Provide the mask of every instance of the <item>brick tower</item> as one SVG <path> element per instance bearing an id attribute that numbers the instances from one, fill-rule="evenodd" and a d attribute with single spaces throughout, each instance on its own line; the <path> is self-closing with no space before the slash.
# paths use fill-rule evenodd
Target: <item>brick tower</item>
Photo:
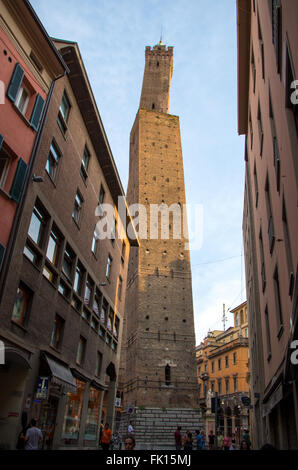
<path id="1" fill-rule="evenodd" d="M 181 209 L 181 222 L 183 222 L 183 207 L 185 200 L 183 165 L 178 117 L 168 114 L 171 77 L 173 70 L 173 49 L 160 43 L 152 48 L 148 46 L 145 53 L 145 69 L 139 109 L 130 136 L 130 166 L 127 199 L 129 205 L 136 203 L 142 204 L 147 209 L 147 239 L 140 234 L 140 248 L 132 248 L 129 264 L 121 363 L 119 380 L 123 390 L 123 407 L 121 430 L 122 434 L 130 419 L 134 420 L 137 448 L 173 448 L 174 443 L 173 434 L 178 424 L 182 426 L 182 431 L 198 428 L 201 420 L 198 411 L 194 327 L 190 259 L 189 252 L 185 246 L 188 240 L 181 229 L 181 237 L 173 239 L 174 219 L 172 214 L 163 226 L 161 216 L 154 221 L 150 213 L 153 204 L 161 207 L 174 205 Z M 152 239 L 151 229 L 159 228 L 158 238 Z M 170 238 L 165 237 L 168 228 Z"/>

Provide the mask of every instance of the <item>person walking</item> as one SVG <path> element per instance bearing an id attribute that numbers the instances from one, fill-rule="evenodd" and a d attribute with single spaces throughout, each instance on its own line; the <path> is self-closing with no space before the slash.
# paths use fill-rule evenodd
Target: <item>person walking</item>
<path id="1" fill-rule="evenodd" d="M 201 450 L 206 450 L 206 439 L 204 431 L 201 431 Z"/>
<path id="2" fill-rule="evenodd" d="M 41 431 L 37 426 L 37 423 L 35 419 L 31 419 L 31 427 L 27 429 L 25 437 L 25 450 L 38 450 L 39 446 L 43 439 L 43 435 Z"/>
<path id="3" fill-rule="evenodd" d="M 223 435 L 221 431 L 219 431 L 217 438 L 217 446 L 218 450 L 222 450 L 223 448 L 223 443 L 224 439 Z"/>
<path id="4" fill-rule="evenodd" d="M 195 431 L 196 435 L 196 448 L 197 450 L 201 450 L 202 448 L 202 436 L 200 430 L 197 430 Z"/>
<path id="5" fill-rule="evenodd" d="M 182 448 L 182 439 L 181 430 L 181 426 L 177 426 L 177 428 L 174 434 L 175 440 L 175 444 L 176 450 L 181 450 Z"/>
<path id="6" fill-rule="evenodd" d="M 110 445 L 112 436 L 112 432 L 110 428 L 108 423 L 106 423 L 102 432 L 101 443 L 102 449 L 105 450 L 109 450 Z"/>
<path id="7" fill-rule="evenodd" d="M 208 436 L 209 451 L 210 450 L 214 450 L 215 439 L 215 435 L 213 434 L 213 430 L 211 430 Z"/>
<path id="8" fill-rule="evenodd" d="M 128 428 L 128 434 L 134 433 L 134 430 L 133 423 L 134 425 L 133 421 L 130 421 Z"/>
<path id="9" fill-rule="evenodd" d="M 225 438 L 224 436 L 223 446 L 225 451 L 229 450 L 230 448 L 231 443 L 231 439 L 230 436 L 226 436 Z"/>
<path id="10" fill-rule="evenodd" d="M 184 439 L 183 446 L 186 451 L 192 450 L 193 445 L 193 441 L 192 434 L 193 433 L 189 432 L 185 435 Z"/>
<path id="11" fill-rule="evenodd" d="M 248 449 L 250 449 L 251 445 L 251 439 L 250 441 L 249 431 L 247 430 L 246 429 L 243 436 L 243 440 L 245 440 L 247 444 Z"/>
<path id="12" fill-rule="evenodd" d="M 134 436 L 133 437 L 132 433 L 131 433 L 127 435 L 124 440 L 124 449 L 127 450 L 134 450 L 134 448 L 136 444 Z"/>

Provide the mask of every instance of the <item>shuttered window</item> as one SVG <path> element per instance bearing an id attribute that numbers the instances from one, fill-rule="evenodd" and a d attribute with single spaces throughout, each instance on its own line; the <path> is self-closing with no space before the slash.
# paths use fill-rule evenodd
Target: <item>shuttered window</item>
<path id="1" fill-rule="evenodd" d="M 44 100 L 38 93 L 37 95 L 34 106 L 30 121 L 31 126 L 36 132 L 38 129 L 41 118 L 42 113 L 44 106 Z"/>
<path id="2" fill-rule="evenodd" d="M 28 165 L 26 164 L 22 158 L 20 158 L 18 162 L 17 170 L 16 171 L 12 185 L 10 192 L 11 197 L 15 202 L 19 203 L 22 193 L 28 169 Z"/>
<path id="3" fill-rule="evenodd" d="M 24 76 L 24 71 L 21 66 L 17 63 L 14 70 L 10 83 L 8 88 L 7 95 L 12 102 L 15 102 L 17 96 L 21 86 Z"/>

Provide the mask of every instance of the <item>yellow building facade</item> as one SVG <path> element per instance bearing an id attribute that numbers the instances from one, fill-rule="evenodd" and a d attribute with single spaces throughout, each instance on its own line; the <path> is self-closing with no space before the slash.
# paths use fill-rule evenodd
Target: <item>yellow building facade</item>
<path id="1" fill-rule="evenodd" d="M 245 429 L 250 429 L 249 406 L 244 405 L 245 397 L 249 397 L 249 363 L 247 303 L 245 301 L 230 311 L 234 318 L 234 326 L 224 331 L 218 330 L 209 331 L 205 339 L 196 349 L 198 385 L 200 406 L 204 412 L 205 431 L 208 435 L 211 429 L 215 433 L 215 415 L 211 410 L 211 398 L 217 395 L 219 399 L 217 430 L 230 437 L 235 433 L 236 440 L 239 444 Z"/>

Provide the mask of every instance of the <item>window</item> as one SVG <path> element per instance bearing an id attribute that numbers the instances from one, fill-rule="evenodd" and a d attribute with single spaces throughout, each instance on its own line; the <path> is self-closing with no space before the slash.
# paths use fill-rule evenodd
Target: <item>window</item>
<path id="1" fill-rule="evenodd" d="M 82 365 L 84 361 L 86 348 L 86 339 L 81 336 L 80 337 L 78 345 L 76 361 L 79 365 Z"/>
<path id="2" fill-rule="evenodd" d="M 63 273 L 71 283 L 72 279 L 72 273 L 74 260 L 75 256 L 69 245 L 67 243 L 66 248 L 64 254 L 62 267 L 62 271 Z"/>
<path id="3" fill-rule="evenodd" d="M 66 93 L 66 91 L 64 91 L 59 109 L 57 121 L 60 128 L 64 135 L 65 131 L 66 133 L 67 127 L 67 122 L 69 117 L 70 109 L 70 103 Z"/>
<path id="4" fill-rule="evenodd" d="M 60 280 L 60 282 L 58 288 L 58 292 L 64 296 L 68 298 L 70 293 L 70 290 L 64 281 Z"/>
<path id="5" fill-rule="evenodd" d="M 281 66 L 282 42 L 282 33 L 281 10 L 281 4 L 280 0 L 272 0 L 272 39 L 275 50 L 277 67 L 277 71 L 280 75 L 281 70 Z"/>
<path id="6" fill-rule="evenodd" d="M 253 128 L 252 124 L 251 113 L 249 115 L 249 124 L 250 134 L 251 148 L 252 150 L 253 144 Z"/>
<path id="7" fill-rule="evenodd" d="M 240 312 L 240 324 L 242 325 L 244 322 L 244 314 L 242 309 Z"/>
<path id="8" fill-rule="evenodd" d="M 252 69 L 253 85 L 253 91 L 255 94 L 256 77 L 256 70 L 254 54 L 253 48 L 252 47 L 252 52 L 251 65 Z"/>
<path id="9" fill-rule="evenodd" d="M 31 238 L 37 245 L 42 246 L 43 242 L 43 236 L 46 224 L 47 219 L 47 215 L 46 214 L 38 204 L 34 208 L 31 219 L 29 228 L 28 233 Z"/>
<path id="10" fill-rule="evenodd" d="M 267 346 L 267 360 L 269 361 L 271 357 L 271 345 L 270 328 L 268 311 L 268 307 L 266 304 L 265 311 L 265 320 L 266 328 Z"/>
<path id="11" fill-rule="evenodd" d="M 110 307 L 110 312 L 108 318 L 107 327 L 110 332 L 114 331 L 113 330 L 114 316 L 114 312 Z"/>
<path id="12" fill-rule="evenodd" d="M 121 276 L 119 276 L 118 287 L 118 297 L 120 301 L 122 296 L 122 291 L 123 281 Z"/>
<path id="13" fill-rule="evenodd" d="M 11 100 L 21 113 L 25 116 L 27 111 L 29 102 L 32 96 L 35 95 L 35 92 L 26 78 L 23 70 L 19 63 L 16 63 L 15 68 L 8 87 L 7 92 L 7 97 Z M 36 96 L 35 101 L 30 119 L 30 125 L 36 132 L 38 129 L 41 118 L 44 106 L 44 99 L 37 92 Z"/>
<path id="14" fill-rule="evenodd" d="M 228 368 L 229 366 L 229 360 L 228 356 L 225 356 L 225 367 Z"/>
<path id="15" fill-rule="evenodd" d="M 49 175 L 53 181 L 55 181 L 57 173 L 58 163 L 59 160 L 61 155 L 54 141 L 52 141 L 46 165 L 46 170 Z"/>
<path id="16" fill-rule="evenodd" d="M 258 36 L 259 40 L 261 57 L 262 71 L 262 78 L 265 79 L 265 70 L 264 53 L 264 46 L 262 34 L 260 22 L 259 17 L 258 15 Z"/>
<path id="17" fill-rule="evenodd" d="M 221 370 L 221 359 L 218 359 L 218 370 Z"/>
<path id="18" fill-rule="evenodd" d="M 114 324 L 113 333 L 114 337 L 118 339 L 119 333 L 119 329 L 120 321 L 118 317 L 116 315 Z"/>
<path id="19" fill-rule="evenodd" d="M 275 299 L 277 317 L 279 329 L 278 335 L 279 335 L 283 325 L 283 318 L 282 307 L 280 291 L 279 276 L 278 271 L 278 267 L 276 266 L 274 273 L 273 279 L 274 279 Z"/>
<path id="20" fill-rule="evenodd" d="M 84 301 L 85 305 L 90 305 L 90 299 L 92 295 L 94 285 L 92 281 L 88 278 L 86 282 L 84 298 Z"/>
<path id="21" fill-rule="evenodd" d="M 230 393 L 229 386 L 229 378 L 226 378 L 225 380 L 226 394 L 229 394 Z"/>
<path id="22" fill-rule="evenodd" d="M 99 204 L 102 204 L 104 202 L 105 192 L 103 187 L 101 184 L 100 188 L 99 199 Z"/>
<path id="23" fill-rule="evenodd" d="M 93 234 L 92 243 L 92 245 L 91 250 L 94 255 L 96 255 L 97 248 L 98 244 L 98 235 L 96 226 L 95 226 Z"/>
<path id="24" fill-rule="evenodd" d="M 284 244 L 286 255 L 288 271 L 290 279 L 289 291 L 289 295 L 292 296 L 292 295 L 294 284 L 293 264 L 290 237 L 287 219 L 287 215 L 284 197 L 283 198 L 282 219 L 283 223 L 284 243 Z"/>
<path id="25" fill-rule="evenodd" d="M 104 299 L 101 310 L 101 314 L 100 319 L 103 325 L 106 325 L 107 321 L 107 317 L 108 305 Z"/>
<path id="26" fill-rule="evenodd" d="M 4 189 L 11 162 L 12 158 L 11 157 L 3 148 L 0 148 L 0 188 Z"/>
<path id="27" fill-rule="evenodd" d="M 221 395 L 222 393 L 222 381 L 220 378 L 218 381 L 218 394 Z"/>
<path id="28" fill-rule="evenodd" d="M 211 372 L 214 373 L 214 361 L 212 361 L 211 364 Z"/>
<path id="29" fill-rule="evenodd" d="M 90 153 L 86 145 L 85 144 L 81 165 L 81 170 L 80 172 L 83 179 L 86 180 L 88 176 L 87 172 L 88 170 L 89 163 L 90 157 Z"/>
<path id="30" fill-rule="evenodd" d="M 17 292 L 14 304 L 12 315 L 12 320 L 16 323 L 22 326 L 24 326 L 29 312 L 30 303 L 32 295 L 31 291 L 28 289 L 22 284 L 20 284 L 17 290 Z"/>
<path id="31" fill-rule="evenodd" d="M 81 216 L 81 213 L 83 201 L 82 197 L 78 191 L 75 197 L 74 208 L 72 216 L 76 223 L 79 224 Z"/>
<path id="32" fill-rule="evenodd" d="M 27 114 L 26 113 L 29 101 L 30 94 L 27 88 L 23 85 L 20 88 L 16 98 L 15 103 L 16 106 L 23 115 Z"/>
<path id="33" fill-rule="evenodd" d="M 57 266 L 58 263 L 59 247 L 61 243 L 61 237 L 58 233 L 55 227 L 51 231 L 48 243 L 47 251 L 46 255 L 48 260 L 54 265 Z"/>
<path id="34" fill-rule="evenodd" d="M 106 270 L 106 278 L 109 279 L 110 279 L 111 272 L 112 266 L 112 262 L 113 260 L 111 256 L 109 254 L 108 258 Z"/>
<path id="35" fill-rule="evenodd" d="M 125 260 L 126 247 L 126 244 L 123 240 L 122 245 L 121 260 L 123 264 Z"/>
<path id="36" fill-rule="evenodd" d="M 263 140 L 264 136 L 263 131 L 262 119 L 261 112 L 260 103 L 258 103 L 258 112 L 257 116 L 258 122 L 259 133 L 260 151 L 260 156 L 262 156 L 263 148 Z"/>
<path id="37" fill-rule="evenodd" d="M 214 393 L 215 391 L 215 383 L 213 382 L 211 382 L 211 392 Z"/>
<path id="38" fill-rule="evenodd" d="M 62 336 L 63 331 L 64 327 L 64 320 L 58 315 L 56 315 L 53 327 L 51 338 L 51 346 L 52 346 L 57 349 L 61 346 Z"/>
<path id="39" fill-rule="evenodd" d="M 233 354 L 233 364 L 235 365 L 237 362 L 237 354 L 235 351 Z"/>
<path id="40" fill-rule="evenodd" d="M 254 178 L 255 192 L 256 208 L 258 205 L 258 198 L 259 194 L 258 189 L 258 180 L 256 166 L 256 162 L 255 160 L 254 167 Z"/>
<path id="41" fill-rule="evenodd" d="M 268 218 L 268 231 L 269 243 L 270 253 L 272 254 L 275 242 L 274 230 L 273 215 L 272 217 L 271 201 L 269 185 L 269 178 L 267 173 L 267 175 L 265 189 L 266 202 Z"/>
<path id="42" fill-rule="evenodd" d="M 238 383 L 237 376 L 234 376 L 233 379 L 234 392 L 237 392 L 238 390 Z"/>
<path id="43" fill-rule="evenodd" d="M 102 366 L 102 353 L 98 352 L 97 353 L 96 368 L 95 375 L 98 377 L 100 377 Z"/>
<path id="44" fill-rule="evenodd" d="M 165 383 L 168 387 L 171 383 L 171 369 L 169 365 L 167 364 L 165 367 Z"/>
<path id="45" fill-rule="evenodd" d="M 93 304 L 93 310 L 95 314 L 99 317 L 100 307 L 100 295 L 97 290 L 96 293 L 94 297 Z"/>
<path id="46" fill-rule="evenodd" d="M 45 264 L 43 270 L 43 274 L 46 279 L 53 284 L 57 283 L 56 282 L 57 277 L 56 273 L 52 270 L 52 268 Z"/>
<path id="47" fill-rule="evenodd" d="M 235 326 L 239 326 L 239 312 L 236 312 L 235 317 Z"/>
<path id="48" fill-rule="evenodd" d="M 75 273 L 74 285 L 74 289 L 76 293 L 80 296 L 81 294 L 83 278 L 83 268 L 81 264 L 79 263 L 78 262 Z"/>

